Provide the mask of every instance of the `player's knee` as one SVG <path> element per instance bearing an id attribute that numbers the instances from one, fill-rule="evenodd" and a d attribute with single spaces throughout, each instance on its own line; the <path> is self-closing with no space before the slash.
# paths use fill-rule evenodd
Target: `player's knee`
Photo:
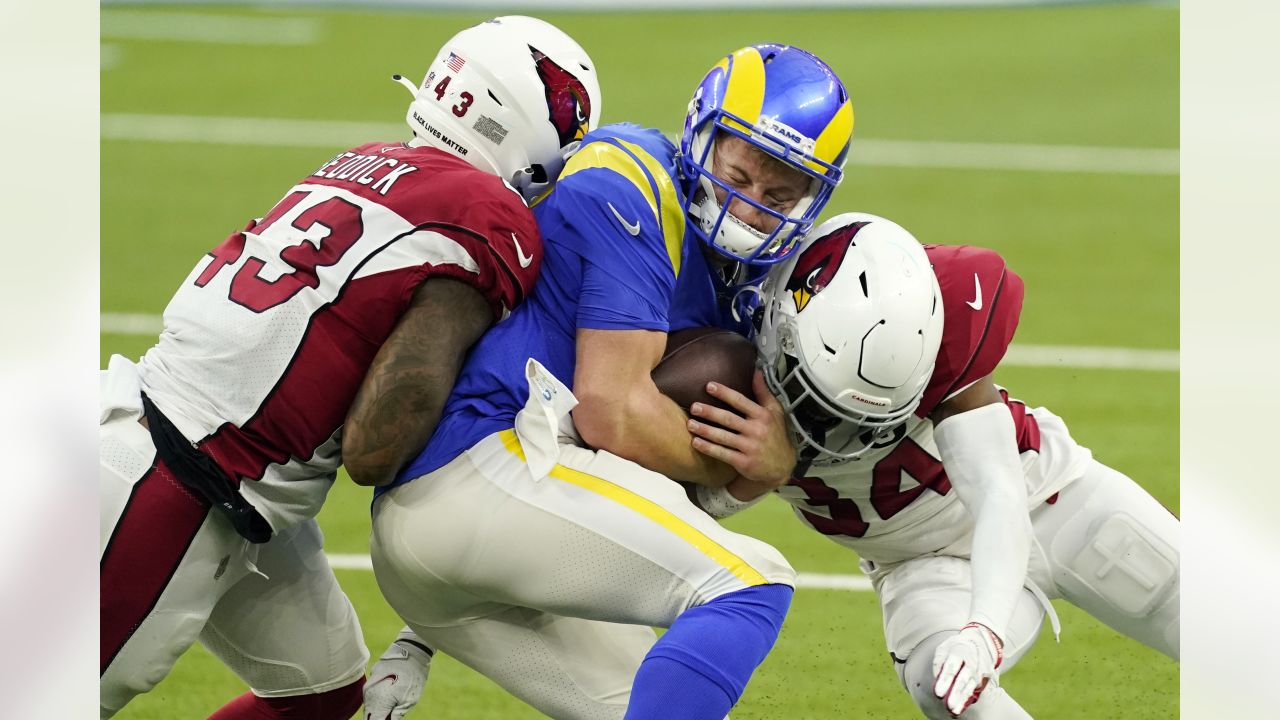
<path id="1" fill-rule="evenodd" d="M 931 720 L 954 720 L 943 700 L 934 695 L 933 659 L 940 644 L 948 638 L 955 635 L 957 631 L 943 631 L 927 637 L 911 651 L 905 662 L 897 664 L 900 680 L 923 715 Z M 1030 716 L 1000 687 L 992 682 L 982 693 L 978 701 L 966 709 L 963 716 L 967 720 L 1030 720 Z"/>
<path id="2" fill-rule="evenodd" d="M 766 584 L 749 587 L 728 593 L 716 598 L 705 605 L 687 610 L 676 622 L 686 624 L 696 623 L 705 627 L 733 627 L 737 634 L 737 638 L 723 637 L 722 642 L 745 650 L 744 643 L 758 650 L 760 660 L 769 651 L 779 634 L 790 605 L 794 590 L 791 586 L 779 584 Z"/>
<path id="3" fill-rule="evenodd" d="M 784 584 L 765 584 L 751 587 L 724 595 L 712 601 L 723 606 L 728 605 L 732 607 L 733 611 L 757 629 L 761 635 L 776 639 L 790 606 L 794 591 L 794 587 Z"/>
<path id="4" fill-rule="evenodd" d="M 108 666 L 99 682 L 100 718 L 108 718 L 117 713 L 137 696 L 149 692 L 165 678 L 180 654 L 188 646 L 182 645 L 174 649 L 130 654 L 126 657 L 118 657 Z"/>
<path id="5" fill-rule="evenodd" d="M 924 639 L 910 652 L 904 663 L 898 664 L 899 677 L 904 687 L 925 717 L 934 720 L 948 720 L 952 717 L 942 700 L 934 695 L 933 659 L 938 646 L 949 637 L 956 634 L 956 631 L 944 631 L 932 635 Z"/>
<path id="6" fill-rule="evenodd" d="M 735 703 L 750 676 L 771 650 L 779 634 L 794 591 L 789 585 L 765 584 L 745 588 L 724 594 L 705 604 L 688 609 L 678 617 L 669 630 L 649 652 L 645 659 L 663 657 L 681 663 L 716 682 Z"/>

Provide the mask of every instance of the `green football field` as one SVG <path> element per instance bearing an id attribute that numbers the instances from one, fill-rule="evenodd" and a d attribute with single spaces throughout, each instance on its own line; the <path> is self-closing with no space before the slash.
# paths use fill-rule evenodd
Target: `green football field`
<path id="1" fill-rule="evenodd" d="M 1022 400 L 1054 409 L 1099 459 L 1129 474 L 1174 511 L 1178 510 L 1178 374 L 1167 353 L 1178 348 L 1178 10 L 1164 3 L 1067 5 L 1033 9 L 542 14 L 577 38 L 599 65 L 605 122 L 628 120 L 675 132 L 696 82 L 718 57 L 742 45 L 770 41 L 794 43 L 823 56 L 847 82 L 857 118 L 848 174 L 826 214 L 858 209 L 895 218 L 925 242 L 977 244 L 997 249 L 1028 284 L 1017 346 L 1061 346 L 1061 362 L 1010 362 L 996 378 Z M 101 281 L 103 367 L 112 352 L 136 358 L 155 340 L 154 319 L 195 262 L 228 234 L 266 212 L 293 183 L 345 148 L 371 140 L 404 140 L 407 93 L 387 78 L 396 71 L 418 80 L 442 40 L 492 13 L 374 12 L 106 5 L 102 10 Z M 883 645 L 877 604 L 871 592 L 799 589 L 780 640 L 733 713 L 733 718 L 912 718 L 912 705 L 896 681 Z M 1002 683 L 1037 718 L 1169 718 L 1178 714 L 1178 666 L 1059 601 L 1064 633 L 1058 645 L 1049 631 Z M 244 686 L 198 646 L 186 654 L 166 681 L 117 716 L 129 720 L 204 717 Z M 437 657 L 422 704 L 409 717 L 485 719 L 538 717 L 490 682 L 446 657 Z M 782 503 L 771 500 L 731 520 L 730 526 L 773 543 L 804 573 L 856 574 L 856 557 L 796 522 Z M 321 518 L 330 553 L 367 554 L 369 493 L 340 476 Z M 338 570 L 375 656 L 400 627 L 367 570 Z M 1098 347 L 1115 367 L 1099 369 L 1079 349 Z"/>

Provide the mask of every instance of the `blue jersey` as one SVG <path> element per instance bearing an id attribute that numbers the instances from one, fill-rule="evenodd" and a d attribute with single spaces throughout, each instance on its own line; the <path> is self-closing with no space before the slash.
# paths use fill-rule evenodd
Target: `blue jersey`
<path id="1" fill-rule="evenodd" d="M 473 348 L 449 398 L 441 420 L 426 448 L 400 473 L 393 486 L 438 469 L 492 433 L 511 428 L 527 397 L 526 362 L 531 356 L 572 389 L 578 328 L 614 330 L 644 329 L 667 332 L 702 326 L 738 327 L 717 296 L 710 269 L 695 237 L 686 231 L 673 144 L 658 131 L 629 124 L 615 124 L 592 131 L 566 165 L 553 190 L 532 207 L 545 243 L 540 277 L 531 296 L 505 320 L 489 330 Z"/>

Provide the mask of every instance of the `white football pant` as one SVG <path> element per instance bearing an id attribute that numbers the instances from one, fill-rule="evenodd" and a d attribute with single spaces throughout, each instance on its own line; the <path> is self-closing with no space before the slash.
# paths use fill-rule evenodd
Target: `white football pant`
<path id="1" fill-rule="evenodd" d="M 1066 599 L 1110 627 L 1176 660 L 1179 655 L 1179 520 L 1130 478 L 1093 460 L 1083 476 L 1062 489 L 1053 503 L 1044 503 L 1030 512 L 1035 536 L 1028 579 L 1048 597 Z M 935 647 L 969 621 L 972 571 L 967 557 L 925 556 L 889 567 L 870 569 L 882 609 L 886 641 L 901 681 L 929 718 L 950 718 L 945 706 L 932 695 L 932 661 Z M 1030 589 L 1024 589 L 1006 633 L 1001 673 L 1014 666 L 1036 641 L 1047 607 Z M 974 720 L 1000 720 L 1030 717 L 1003 690 L 991 685 L 963 715 Z"/>
<path id="2" fill-rule="evenodd" d="M 134 697 L 155 687 L 197 638 L 260 696 L 287 696 L 323 692 L 352 683 L 363 674 L 368 657 L 356 615 L 322 552 L 322 536 L 314 519 L 277 533 L 267 544 L 253 545 L 238 535 L 220 512 L 207 510 L 158 462 L 149 432 L 138 423 L 138 413 L 116 410 L 100 425 L 100 587 L 102 607 L 100 700 L 102 717 L 110 717 Z"/>
<path id="3" fill-rule="evenodd" d="M 378 582 L 389 603 L 424 641 L 467 664 L 547 715 L 557 718 L 621 718 L 625 710 L 633 676 L 656 637 L 649 626 L 667 627 L 685 610 L 746 587 L 770 583 L 794 585 L 795 573 L 775 548 L 726 529 L 689 502 L 682 487 L 667 478 L 607 452 L 563 444 L 558 449 L 558 461 L 546 475 L 533 475 L 515 430 L 491 435 L 441 469 L 388 491 L 375 504 L 371 554 Z"/>

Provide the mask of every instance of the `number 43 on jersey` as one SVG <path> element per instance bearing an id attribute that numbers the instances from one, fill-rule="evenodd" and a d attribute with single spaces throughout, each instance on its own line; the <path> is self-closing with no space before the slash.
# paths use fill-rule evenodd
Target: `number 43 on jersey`
<path id="1" fill-rule="evenodd" d="M 303 236 L 298 243 L 286 246 L 280 252 L 278 262 L 290 268 L 273 279 L 267 279 L 262 273 L 268 264 L 278 265 L 268 259 L 251 256 L 236 271 L 230 285 L 229 299 L 259 314 L 286 302 L 304 288 L 316 289 L 319 285 L 318 268 L 335 265 L 363 234 L 362 211 L 360 207 L 340 197 L 327 197 L 302 210 L 293 220 L 286 231 L 290 237 Z M 240 261 L 245 249 L 248 232 L 268 239 L 272 235 L 271 230 L 280 218 L 308 200 L 312 193 L 305 191 L 294 191 L 277 204 L 268 215 L 247 228 L 230 236 L 211 253 L 213 260 L 195 280 L 195 286 L 204 287 L 227 267 Z"/>

